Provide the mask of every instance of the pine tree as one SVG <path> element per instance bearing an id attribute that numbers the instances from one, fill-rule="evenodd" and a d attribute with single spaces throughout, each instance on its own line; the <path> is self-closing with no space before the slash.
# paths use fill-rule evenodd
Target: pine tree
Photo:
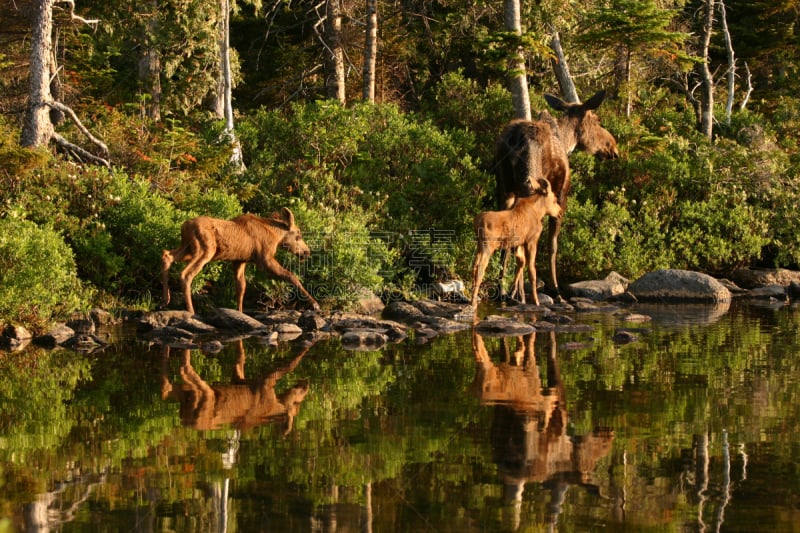
<path id="1" fill-rule="evenodd" d="M 617 59 L 617 65 L 615 69 L 615 92 L 618 93 L 624 87 L 627 93 L 626 113 L 630 116 L 632 100 L 632 64 L 635 56 L 664 57 L 676 60 L 689 59 L 681 48 L 681 44 L 689 37 L 686 33 L 670 30 L 670 25 L 677 14 L 675 10 L 665 9 L 655 0 L 612 0 L 607 4 L 601 5 L 592 10 L 586 18 L 589 22 L 580 40 L 587 45 L 614 49 Z"/>

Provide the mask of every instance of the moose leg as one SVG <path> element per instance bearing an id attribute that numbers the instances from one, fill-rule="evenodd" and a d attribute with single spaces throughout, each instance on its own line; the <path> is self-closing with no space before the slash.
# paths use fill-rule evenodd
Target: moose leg
<path id="1" fill-rule="evenodd" d="M 194 315 L 194 309 L 191 294 L 192 286 L 192 282 L 194 278 L 213 257 L 215 252 L 214 250 L 205 250 L 190 259 L 188 263 L 181 273 L 180 277 L 183 291 L 186 303 L 187 310 Z"/>
<path id="2" fill-rule="evenodd" d="M 472 307 L 476 308 L 478 303 L 480 287 L 484 277 L 487 266 L 491 256 L 492 250 L 488 249 L 484 249 L 477 252 L 473 267 L 473 289 L 471 303 Z"/>
<path id="3" fill-rule="evenodd" d="M 525 252 L 522 247 L 517 247 L 515 251 L 516 268 L 515 273 L 514 280 L 512 284 L 512 288 L 511 299 L 518 298 L 522 304 L 526 304 L 526 297 L 524 287 L 523 275 L 526 264 L 526 257 Z"/>
<path id="4" fill-rule="evenodd" d="M 550 266 L 552 283 L 558 301 L 563 301 L 559 288 L 557 278 L 557 271 L 556 264 L 558 248 L 558 237 L 560 232 L 562 221 L 560 217 L 556 218 L 550 217 L 549 220 L 550 256 Z"/>
<path id="5" fill-rule="evenodd" d="M 505 301 L 507 297 L 504 282 L 508 263 L 509 249 L 503 248 L 501 250 L 499 288 L 501 301 Z M 516 197 L 513 193 L 509 194 L 503 192 L 502 196 L 500 191 L 506 189 L 500 189 L 501 185 L 501 181 L 498 181 L 498 198 L 504 198 L 498 202 L 498 210 L 508 210 L 512 208 L 516 202 Z M 514 297 L 512 291 L 512 298 Z"/>
<path id="6" fill-rule="evenodd" d="M 164 250 L 162 254 L 162 268 L 161 272 L 162 294 L 162 300 L 161 307 L 165 308 L 169 305 L 171 298 L 171 294 L 169 288 L 169 270 L 174 261 L 174 251 Z"/>
<path id="7" fill-rule="evenodd" d="M 537 249 L 538 234 L 537 237 L 525 245 L 525 254 L 527 263 L 534 302 L 538 306 L 540 305 L 537 288 L 537 276 L 535 264 Z"/>
<path id="8" fill-rule="evenodd" d="M 246 262 L 233 262 L 233 264 L 235 275 L 235 281 L 236 299 L 239 312 L 243 312 L 243 301 L 245 292 L 246 282 L 245 274 Z"/>
<path id="9" fill-rule="evenodd" d="M 296 287 L 311 303 L 313 310 L 319 310 L 320 308 L 319 304 L 303 286 L 297 277 L 290 271 L 284 268 L 273 258 L 268 258 L 260 265 L 263 270 L 277 278 L 290 283 Z"/>

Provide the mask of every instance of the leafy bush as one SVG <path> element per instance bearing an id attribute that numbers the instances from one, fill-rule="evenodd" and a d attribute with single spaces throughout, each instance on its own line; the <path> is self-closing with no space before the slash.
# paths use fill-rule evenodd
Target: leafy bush
<path id="1" fill-rule="evenodd" d="M 241 178 L 241 190 L 248 191 L 246 205 L 252 211 L 265 212 L 274 208 L 272 201 L 275 195 L 303 198 L 310 210 L 319 213 L 326 209 L 344 216 L 355 216 L 368 222 L 372 232 L 380 232 L 396 251 L 405 255 L 420 251 L 419 244 L 431 249 L 423 253 L 448 260 L 441 270 L 451 273 L 468 262 L 474 252 L 474 243 L 470 238 L 472 217 L 483 208 L 485 198 L 490 194 L 492 180 L 470 153 L 475 149 L 473 134 L 464 130 L 442 131 L 432 123 L 388 105 L 357 105 L 347 109 L 330 101 L 292 107 L 291 112 L 261 111 L 242 125 L 240 137 L 251 159 L 247 163 L 248 170 Z M 432 235 L 434 239 L 416 242 L 414 247 L 408 247 L 408 234 Z"/>
<path id="2" fill-rule="evenodd" d="M 82 286 L 78 278 L 73 253 L 58 233 L 49 227 L 40 227 L 30 221 L 11 218 L 1 218 L 0 224 L 0 318 L 8 323 L 20 322 L 32 325 L 41 325 L 54 318 L 63 317 L 87 304 L 89 294 Z"/>
<path id="3" fill-rule="evenodd" d="M 279 197 L 275 197 L 273 210 L 285 206 L 291 209 L 307 243 L 312 251 L 311 257 L 302 262 L 289 253 L 281 252 L 279 259 L 282 265 L 297 274 L 306 289 L 322 304 L 334 307 L 347 307 L 356 301 L 367 290 L 380 293 L 384 286 L 385 280 L 393 277 L 397 256 L 381 238 L 382 234 L 371 230 L 369 215 L 355 207 L 346 212 L 340 212 L 330 207 L 320 206 L 313 209 L 299 198 L 288 202 Z M 266 293 L 266 298 L 274 302 L 287 301 L 297 297 L 290 286 L 284 282 L 273 280 L 260 273 L 255 276 L 256 286 Z"/>

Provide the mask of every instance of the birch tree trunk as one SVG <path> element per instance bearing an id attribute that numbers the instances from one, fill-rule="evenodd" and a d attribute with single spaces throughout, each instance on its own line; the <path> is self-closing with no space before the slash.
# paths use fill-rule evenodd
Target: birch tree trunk
<path id="1" fill-rule="evenodd" d="M 225 122 L 225 133 L 231 145 L 232 149 L 230 162 L 239 169 L 244 168 L 240 143 L 236 137 L 234 129 L 234 120 L 232 104 L 232 74 L 230 58 L 230 13 L 231 9 L 230 0 L 222 0 L 222 11 L 221 15 L 222 33 L 223 37 L 220 45 L 221 73 L 223 92 L 223 106 Z"/>
<path id="2" fill-rule="evenodd" d="M 375 100 L 376 70 L 377 42 L 377 27 L 378 23 L 377 10 L 377 0 L 366 0 L 366 18 L 365 43 L 363 73 L 363 100 L 373 104 Z"/>
<path id="3" fill-rule="evenodd" d="M 345 75 L 344 54 L 342 46 L 341 27 L 341 7 L 340 0 L 326 0 L 326 14 L 324 28 L 324 42 L 327 47 L 326 62 L 326 85 L 328 97 L 335 99 L 344 104 L 346 100 L 345 87 Z"/>
<path id="4" fill-rule="evenodd" d="M 509 89 L 512 95 L 512 100 L 515 118 L 530 120 L 531 116 L 530 102 L 527 81 L 524 51 L 520 45 L 514 52 L 511 62 L 511 71 L 509 75 Z M 504 0 L 504 21 L 506 31 L 522 36 L 520 0 Z"/>
<path id="5" fill-rule="evenodd" d="M 225 118 L 225 83 L 224 66 L 225 62 L 229 60 L 226 44 L 229 40 L 227 28 L 227 19 L 229 11 L 229 0 L 219 0 L 218 8 L 220 15 L 218 23 L 219 70 L 214 88 L 209 93 L 206 103 L 208 109 L 218 118 L 224 120 Z"/>
<path id="6" fill-rule="evenodd" d="M 700 116 L 700 131 L 710 140 L 712 140 L 714 115 L 713 113 L 714 101 L 714 83 L 713 76 L 710 70 L 709 63 L 710 59 L 709 54 L 710 43 L 712 34 L 715 4 L 716 0 L 705 0 L 705 16 L 703 42 L 701 55 L 702 61 L 699 67 L 700 71 L 701 81 Z"/>
<path id="7" fill-rule="evenodd" d="M 719 0 L 720 21 L 724 36 L 728 62 L 727 81 L 727 85 L 728 91 L 726 105 L 726 123 L 730 125 L 735 93 L 735 72 L 736 74 L 735 57 L 731 35 L 727 23 L 726 8 L 723 0 Z"/>

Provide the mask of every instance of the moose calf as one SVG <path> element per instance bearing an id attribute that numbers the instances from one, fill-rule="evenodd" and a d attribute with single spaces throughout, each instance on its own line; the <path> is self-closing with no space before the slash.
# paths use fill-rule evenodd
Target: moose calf
<path id="1" fill-rule="evenodd" d="M 318 303 L 308 292 L 294 274 L 280 265 L 274 257 L 279 245 L 301 258 L 308 258 L 310 251 L 295 223 L 294 215 L 287 207 L 273 214 L 268 219 L 250 214 L 243 214 L 229 221 L 203 216 L 188 220 L 181 226 L 181 245 L 173 250 L 165 250 L 162 255 L 162 267 L 163 307 L 170 303 L 169 270 L 174 261 L 188 262 L 180 275 L 181 284 L 188 312 L 194 313 L 191 292 L 192 281 L 205 265 L 213 260 L 228 261 L 234 264 L 238 310 L 242 312 L 245 287 L 245 268 L 247 263 L 255 263 L 258 268 L 275 277 L 293 284 L 311 303 L 315 310 L 319 309 Z"/>
<path id="2" fill-rule="evenodd" d="M 480 287 L 489 261 L 493 253 L 499 249 L 507 250 L 522 247 L 517 256 L 518 261 L 514 286 L 520 285 L 522 280 L 522 272 L 527 262 L 535 304 L 539 306 L 535 262 L 538 241 L 543 228 L 542 221 L 545 214 L 555 218 L 561 216 L 562 209 L 547 180 L 541 177 L 531 196 L 518 198 L 512 209 L 500 211 L 487 211 L 475 216 L 474 225 L 477 241 L 477 251 L 473 267 L 473 283 L 472 306 L 477 308 Z M 525 302 L 524 290 L 521 290 L 521 301 Z"/>

